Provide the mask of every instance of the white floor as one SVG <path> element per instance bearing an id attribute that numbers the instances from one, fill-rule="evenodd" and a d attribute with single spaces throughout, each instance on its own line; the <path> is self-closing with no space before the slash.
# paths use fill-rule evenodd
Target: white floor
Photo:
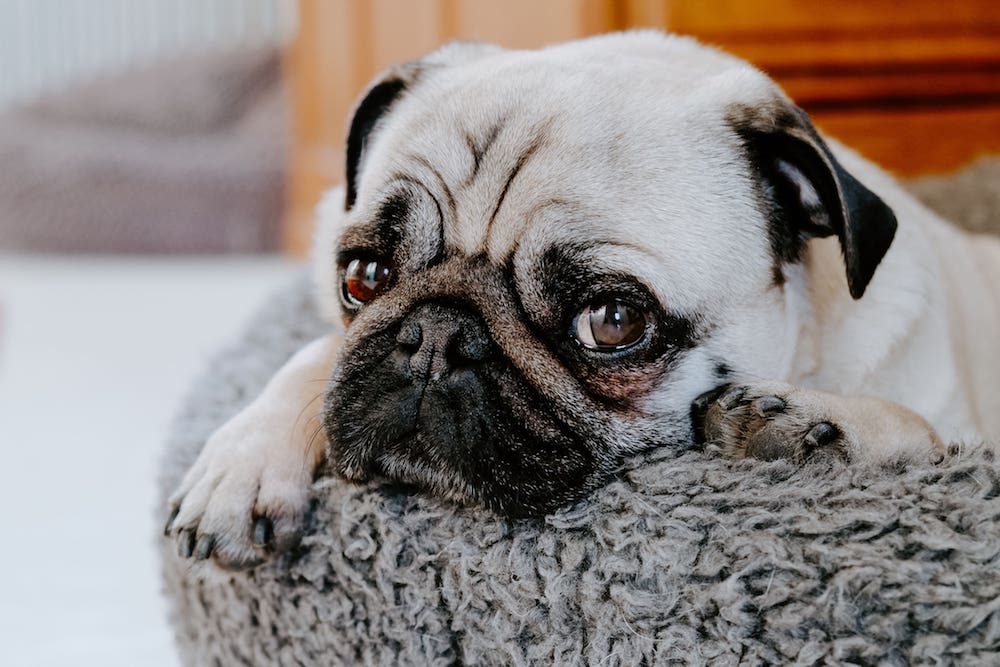
<path id="1" fill-rule="evenodd" d="M 167 424 L 183 391 L 209 355 L 232 337 L 252 310 L 272 289 L 288 281 L 299 268 L 275 258 L 171 260 L 153 259 L 69 259 L 0 257 L 0 634 L 0 663 L 9 667 L 63 665 L 167 667 L 177 664 L 160 594 L 152 527 L 156 468 Z"/>

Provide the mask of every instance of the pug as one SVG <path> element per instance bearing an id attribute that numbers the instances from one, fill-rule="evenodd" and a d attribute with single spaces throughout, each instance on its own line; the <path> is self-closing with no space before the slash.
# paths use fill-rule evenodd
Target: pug
<path id="1" fill-rule="evenodd" d="M 328 194 L 320 207 L 314 259 L 318 306 L 331 320 L 331 332 L 295 354 L 252 403 L 213 435 L 171 499 L 167 532 L 184 558 L 213 560 L 224 568 L 248 567 L 295 544 L 301 535 L 315 471 L 327 467 L 351 481 L 390 480 L 513 516 L 544 514 L 577 499 L 604 482 L 626 456 L 654 447 L 688 448 L 702 441 L 728 457 L 789 458 L 799 463 L 831 456 L 858 462 L 939 456 L 945 440 L 987 438 L 1000 432 L 1000 394 L 991 390 L 1000 369 L 995 343 L 1000 327 L 1000 242 L 959 232 L 915 201 L 881 170 L 822 135 L 772 80 L 746 63 L 688 38 L 644 31 L 606 35 L 529 52 L 476 43 L 452 43 L 420 60 L 391 68 L 372 83 L 355 107 L 346 142 L 346 185 Z"/>

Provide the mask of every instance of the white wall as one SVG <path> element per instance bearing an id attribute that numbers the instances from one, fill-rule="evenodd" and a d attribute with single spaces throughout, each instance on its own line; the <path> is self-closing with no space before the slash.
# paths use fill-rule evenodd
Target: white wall
<path id="1" fill-rule="evenodd" d="M 43 92 L 95 76 L 192 50 L 248 43 L 280 43 L 290 37 L 295 27 L 295 0 L 0 0 L 0 108 L 30 99 Z"/>

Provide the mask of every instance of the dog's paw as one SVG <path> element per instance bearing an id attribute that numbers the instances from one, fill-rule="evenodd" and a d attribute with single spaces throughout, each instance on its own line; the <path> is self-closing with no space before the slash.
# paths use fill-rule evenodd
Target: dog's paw
<path id="1" fill-rule="evenodd" d="M 313 470 L 295 456 L 288 456 L 289 450 L 281 439 L 281 428 L 271 428 L 246 418 L 238 417 L 217 431 L 208 441 L 200 455 L 168 502 L 169 518 L 164 529 L 165 536 L 174 539 L 180 558 L 202 561 L 210 559 L 224 569 L 237 570 L 255 566 L 274 554 L 289 549 L 298 543 L 304 525 Z"/>
<path id="2" fill-rule="evenodd" d="M 695 411 L 701 413 L 703 421 L 701 427 L 705 443 L 719 447 L 725 456 L 736 459 L 751 457 L 764 460 L 789 459 L 799 462 L 822 456 L 846 458 L 848 449 L 844 432 L 834 417 L 812 400 L 803 401 L 799 390 L 792 386 L 779 383 L 730 385 L 721 391 L 710 392 L 695 400 Z"/>
<path id="3" fill-rule="evenodd" d="M 899 405 L 873 398 L 846 398 L 777 382 L 763 382 L 722 387 L 697 398 L 692 407 L 696 431 L 706 444 L 719 448 L 724 456 L 735 459 L 750 458 L 765 460 L 788 459 L 797 462 L 826 459 L 886 459 L 898 455 L 929 454 L 931 461 L 943 451 L 941 443 L 931 426 L 921 417 Z"/>

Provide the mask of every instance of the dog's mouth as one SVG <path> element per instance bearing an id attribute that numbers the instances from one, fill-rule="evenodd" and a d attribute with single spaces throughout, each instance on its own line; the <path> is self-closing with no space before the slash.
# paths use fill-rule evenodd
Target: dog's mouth
<path id="1" fill-rule="evenodd" d="M 506 515 L 543 514 L 595 488 L 608 463 L 599 456 L 601 433 L 594 434 L 594 424 L 569 416 L 580 411 L 545 397 L 539 387 L 529 382 L 497 344 L 478 311 L 461 303 L 430 301 L 415 305 L 397 325 L 369 334 L 347 353 L 339 365 L 326 400 L 324 421 L 329 445 L 328 459 L 334 470 L 348 479 L 364 482 L 379 479 L 418 487 L 433 495 L 484 506 Z"/>
<path id="2" fill-rule="evenodd" d="M 481 495 L 466 482 L 458 471 L 452 470 L 450 465 L 441 461 L 432 462 L 426 457 L 414 456 L 407 443 L 401 441 L 388 446 L 360 466 L 354 465 L 338 466 L 338 472 L 351 481 L 358 483 L 384 483 L 409 490 L 420 491 L 462 504 L 485 504 Z"/>
<path id="3" fill-rule="evenodd" d="M 345 419 L 342 410 L 334 407 L 327 416 L 328 434 L 339 474 L 354 481 L 366 481 L 379 477 L 402 483 L 418 485 L 436 493 L 454 495 L 458 490 L 465 499 L 474 496 L 465 478 L 471 474 L 468 463 L 488 448 L 496 411 L 482 410 L 489 402 L 479 381 L 470 381 L 452 387 L 429 386 L 427 382 L 384 383 L 385 393 L 375 396 L 371 408 Z M 344 392 L 350 395 L 362 393 L 356 388 Z M 341 403 L 334 391 L 330 402 Z"/>
<path id="4" fill-rule="evenodd" d="M 363 425 L 356 422 L 345 428 L 343 418 L 327 418 L 336 424 L 329 432 L 330 460 L 336 473 L 349 480 L 360 483 L 383 482 L 410 487 L 464 505 L 477 505 L 511 517 L 545 514 L 586 494 L 604 479 L 606 471 L 581 438 L 550 428 L 542 435 L 532 433 L 523 423 L 494 410 L 495 424 L 477 429 L 472 433 L 455 426 L 440 429 L 440 414 L 435 429 L 419 424 L 402 432 L 386 433 L 386 425 L 376 414 L 365 415 Z"/>

